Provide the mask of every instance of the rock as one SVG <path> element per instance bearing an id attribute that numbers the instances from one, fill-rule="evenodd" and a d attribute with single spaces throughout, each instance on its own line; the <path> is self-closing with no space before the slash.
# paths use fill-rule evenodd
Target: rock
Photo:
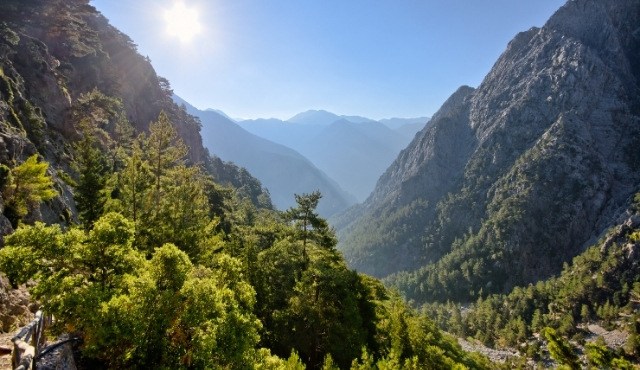
<path id="1" fill-rule="evenodd" d="M 0 332 L 11 332 L 20 326 L 28 323 L 33 317 L 33 313 L 30 309 L 30 297 L 24 286 L 17 289 L 12 289 L 7 278 L 0 272 Z"/>
<path id="2" fill-rule="evenodd" d="M 40 370 L 76 370 L 76 363 L 75 363 L 73 347 L 71 342 L 67 342 L 59 346 L 56 344 L 69 338 L 65 335 L 60 337 L 58 342 L 49 344 L 50 345 L 42 351 L 45 352 L 36 362 L 36 368 Z M 46 350 L 49 346 L 55 348 L 52 350 Z"/>
<path id="3" fill-rule="evenodd" d="M 377 187 L 366 202 L 350 211 L 339 224 L 340 247 L 351 266 L 380 278 L 400 271 L 414 271 L 409 275 L 399 275 L 399 285 L 424 299 L 449 299 L 453 294 L 464 300 L 471 292 L 492 282 L 491 292 L 509 291 L 511 286 L 528 284 L 558 273 L 562 267 L 619 218 L 631 195 L 640 189 L 640 40 L 631 34 L 640 22 L 640 3 L 636 0 L 577 0 L 568 2 L 541 28 L 533 28 L 516 36 L 476 90 L 464 86 L 451 97 L 379 180 Z"/>

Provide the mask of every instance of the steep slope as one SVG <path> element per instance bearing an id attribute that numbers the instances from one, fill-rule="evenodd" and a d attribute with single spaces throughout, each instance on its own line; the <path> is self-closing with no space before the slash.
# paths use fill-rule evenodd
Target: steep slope
<path id="1" fill-rule="evenodd" d="M 174 96 L 174 100 L 180 104 L 184 104 L 188 113 L 200 118 L 202 125 L 202 133 L 204 145 L 213 153 L 226 161 L 231 161 L 247 169 L 260 180 L 269 191 L 272 201 L 276 207 L 283 210 L 295 205 L 295 194 L 310 193 L 319 189 L 323 195 L 318 207 L 320 214 L 327 217 L 344 210 L 356 201 L 345 192 L 329 177 L 296 151 L 284 146 L 259 137 L 248 132 L 226 117 L 214 111 L 201 111 L 190 105 L 178 97 Z"/>
<path id="2" fill-rule="evenodd" d="M 379 122 L 403 135 L 407 140 L 405 147 L 409 144 L 412 139 L 414 138 L 415 134 L 422 130 L 425 126 L 429 124 L 430 118 L 428 117 L 419 117 L 417 118 L 397 118 L 383 119 L 379 121 Z"/>
<path id="3" fill-rule="evenodd" d="M 148 129 L 149 123 L 157 119 L 160 112 L 165 111 L 190 149 L 188 157 L 191 163 L 204 163 L 209 170 L 227 179 L 230 185 L 254 189 L 246 194 L 255 200 L 262 192 L 260 185 L 252 176 L 237 176 L 239 168 L 210 158 L 202 145 L 199 121 L 187 114 L 171 101 L 171 89 L 168 81 L 156 74 L 148 59 L 141 56 L 132 40 L 111 26 L 105 18 L 84 0 L 62 1 L 29 0 L 25 1 L 7 0 L 0 3 L 0 138 L 0 163 L 12 167 L 36 152 L 50 164 L 49 173 L 54 177 L 59 196 L 28 216 L 29 221 L 41 219 L 51 223 L 68 222 L 74 217 L 75 208 L 70 187 L 61 179 L 74 173 L 70 164 L 74 155 L 71 143 L 78 138 L 79 117 L 94 114 L 90 118 L 101 124 L 100 128 L 112 134 L 117 120 L 124 116 L 139 132 Z M 104 106 L 91 112 L 83 112 L 79 99 L 93 92 L 113 107 Z M 3 234 L 9 231 L 1 219 Z"/>
<path id="4" fill-rule="evenodd" d="M 314 163 L 338 182 L 345 189 L 356 196 L 359 202 L 364 201 L 373 189 L 378 178 L 391 163 L 406 142 L 403 136 L 378 122 L 354 123 L 343 119 L 329 125 L 315 136 L 305 141 L 301 152 Z"/>
<path id="5" fill-rule="evenodd" d="M 341 188 L 353 195 L 360 201 L 364 201 L 374 188 L 376 180 L 392 162 L 402 148 L 406 146 L 413 136 L 409 137 L 378 122 L 361 117 L 340 116 L 324 111 L 308 111 L 295 116 L 288 121 L 260 119 L 240 122 L 241 127 L 257 135 L 292 148 L 302 154 L 330 177 L 338 182 Z"/>
<path id="6" fill-rule="evenodd" d="M 533 28 L 516 36 L 477 90 L 462 88 L 454 94 L 379 180 L 375 190 L 365 204 L 349 211 L 339 219 L 341 247 L 352 266 L 377 276 L 385 276 L 401 270 L 419 270 L 395 278 L 411 298 L 422 300 L 454 298 L 464 300 L 480 291 L 504 291 L 515 285 L 526 284 L 560 271 L 562 265 L 611 224 L 616 211 L 640 184 L 640 89 L 640 3 L 636 0 L 614 1 L 575 0 L 567 2 L 541 29 Z"/>

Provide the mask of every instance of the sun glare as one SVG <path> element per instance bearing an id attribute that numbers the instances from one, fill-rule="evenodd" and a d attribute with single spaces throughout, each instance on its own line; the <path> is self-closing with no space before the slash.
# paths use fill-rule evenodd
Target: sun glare
<path id="1" fill-rule="evenodd" d="M 198 11 L 194 8 L 188 7 L 182 2 L 175 2 L 173 7 L 165 11 L 164 17 L 167 24 L 167 32 L 171 35 L 178 38 L 185 43 L 190 41 L 203 30 L 198 18 Z"/>

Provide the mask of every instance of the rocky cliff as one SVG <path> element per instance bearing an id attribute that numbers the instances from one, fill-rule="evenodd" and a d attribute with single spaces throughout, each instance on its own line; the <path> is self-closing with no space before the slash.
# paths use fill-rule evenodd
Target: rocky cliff
<path id="1" fill-rule="evenodd" d="M 168 81 L 156 74 L 149 60 L 138 53 L 132 40 L 110 25 L 106 19 L 90 5 L 88 0 L 7 0 L 0 2 L 0 162 L 11 167 L 33 154 L 37 153 L 50 164 L 50 175 L 54 177 L 59 196 L 29 216 L 29 220 L 43 219 L 49 222 L 69 222 L 75 214 L 72 192 L 63 180 L 64 174 L 73 173 L 70 164 L 73 158 L 72 141 L 78 139 L 78 121 L 89 117 L 112 135 L 114 120 L 123 115 L 139 132 L 145 131 L 151 121 L 155 121 L 162 110 L 166 112 L 189 148 L 190 163 L 204 162 L 210 170 L 238 188 L 250 183 L 259 196 L 262 191 L 259 183 L 250 176 L 239 176 L 240 168 L 210 158 L 202 144 L 199 121 L 182 110 L 171 99 L 172 92 Z M 101 107 L 92 111 L 85 111 L 79 99 L 94 91 L 116 103 L 116 109 Z M 5 234 L 11 230 L 5 218 L 0 217 L 0 234 Z"/>
<path id="2" fill-rule="evenodd" d="M 468 298 L 479 291 L 502 291 L 516 285 L 532 282 L 559 271 L 563 264 L 612 224 L 640 184 L 640 0 L 607 1 L 569 0 L 541 29 L 533 28 L 516 36 L 477 89 L 463 87 L 453 95 L 379 180 L 376 189 L 364 204 L 352 209 L 339 220 L 341 247 L 352 266 L 377 276 L 407 271 L 391 279 L 416 299 Z"/>

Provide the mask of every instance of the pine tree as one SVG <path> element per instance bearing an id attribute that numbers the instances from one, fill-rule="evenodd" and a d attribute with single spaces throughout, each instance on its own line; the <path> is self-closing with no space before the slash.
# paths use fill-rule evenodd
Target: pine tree
<path id="1" fill-rule="evenodd" d="M 48 162 L 38 162 L 38 156 L 35 154 L 28 158 L 21 164 L 10 170 L 6 179 L 2 190 L 2 194 L 5 201 L 5 209 L 4 214 L 11 221 L 13 228 L 17 227 L 19 221 L 42 202 L 54 198 L 57 194 L 53 187 L 54 183 L 50 176 L 46 174 L 48 167 Z"/>
<path id="2" fill-rule="evenodd" d="M 75 144 L 76 156 L 74 164 L 75 169 L 78 173 L 78 180 L 74 187 L 75 189 L 74 198 L 78 210 L 79 218 L 86 230 L 91 229 L 95 221 L 102 215 L 105 201 L 103 193 L 107 177 L 106 158 L 98 146 L 98 143 L 90 127 L 86 124 L 82 126 L 82 139 Z"/>
<path id="3" fill-rule="evenodd" d="M 569 343 L 565 341 L 562 337 L 558 335 L 554 329 L 547 327 L 542 330 L 542 334 L 547 341 L 547 347 L 552 358 L 561 365 L 565 365 L 571 369 L 580 369 L 579 360 L 578 356 L 575 354 L 574 350 Z"/>
<path id="4" fill-rule="evenodd" d="M 148 157 L 149 165 L 153 178 L 153 206 L 157 212 L 159 210 L 160 200 L 162 196 L 162 178 L 167 175 L 167 170 L 183 163 L 188 151 L 186 146 L 179 138 L 176 131 L 165 112 L 161 111 L 157 121 L 149 125 L 149 135 L 146 141 L 145 150 Z"/>
<path id="5" fill-rule="evenodd" d="M 285 212 L 285 218 L 291 222 L 297 229 L 300 240 L 302 240 L 305 253 L 306 251 L 307 242 L 314 241 L 320 246 L 330 249 L 336 246 L 337 241 L 333 232 L 326 221 L 317 214 L 316 209 L 322 196 L 317 190 L 309 194 L 295 195 L 297 206 L 289 209 Z"/>

